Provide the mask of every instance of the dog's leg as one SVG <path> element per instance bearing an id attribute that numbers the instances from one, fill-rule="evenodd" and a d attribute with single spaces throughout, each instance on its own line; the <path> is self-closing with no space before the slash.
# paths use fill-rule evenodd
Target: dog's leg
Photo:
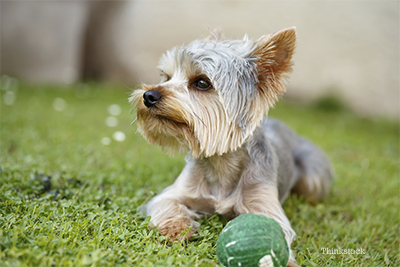
<path id="1" fill-rule="evenodd" d="M 285 214 L 279 201 L 278 194 L 277 186 L 275 185 L 264 183 L 257 183 L 253 184 L 244 184 L 242 188 L 241 194 L 238 194 L 238 198 L 242 198 L 235 200 L 237 204 L 233 207 L 238 214 L 250 213 L 257 214 L 261 214 L 273 219 L 279 223 L 285 235 L 286 240 L 289 247 L 290 255 L 290 266 L 295 266 L 295 259 L 292 250 L 290 249 L 292 241 L 296 235 L 286 215 Z"/>
<path id="2" fill-rule="evenodd" d="M 292 190 L 293 193 L 304 196 L 311 204 L 315 205 L 320 200 L 327 195 L 334 176 L 332 167 L 326 156 L 321 149 L 309 141 L 303 138 L 299 138 L 299 141 L 293 152 L 294 157 L 299 176 L 297 181 Z"/>
<path id="3" fill-rule="evenodd" d="M 194 160 L 187 160 L 187 163 L 179 176 L 174 183 L 174 184 L 167 188 L 160 194 L 156 196 L 147 203 L 144 208 L 147 216 L 151 216 L 151 226 L 157 226 L 160 233 L 165 236 L 169 236 L 173 240 L 189 239 L 194 233 L 200 225 L 195 219 L 200 219 L 202 215 L 207 213 L 212 214 L 215 212 L 214 207 L 214 200 L 205 196 L 208 190 L 204 181 L 202 173 L 197 170 Z M 187 235 L 181 236 L 181 232 L 191 227 Z"/>
<path id="4" fill-rule="evenodd" d="M 153 198 L 145 207 L 147 216 L 151 216 L 151 226 L 157 226 L 160 233 L 165 236 L 169 236 L 172 241 L 178 240 L 189 239 L 200 225 L 193 218 L 199 219 L 199 215 L 197 214 L 182 203 L 179 190 L 177 186 L 172 185 L 164 190 L 161 194 Z M 181 233 L 190 227 L 189 233 L 181 237 Z"/>

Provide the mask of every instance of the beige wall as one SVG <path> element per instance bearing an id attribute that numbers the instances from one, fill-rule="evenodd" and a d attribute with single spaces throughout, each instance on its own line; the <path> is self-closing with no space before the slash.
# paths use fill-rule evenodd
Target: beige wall
<path id="1" fill-rule="evenodd" d="M 85 27 L 88 10 L 88 6 L 85 2 L 51 1 L 2 1 L 0 4 L 0 21 L 1 37 L 0 41 L 1 55 L 1 72 L 24 79 L 35 82 L 64 82 L 69 83 L 79 79 L 81 70 L 81 61 L 83 37 L 85 32 Z"/>
<path id="2" fill-rule="evenodd" d="M 71 36 L 75 36 L 77 45 L 87 44 L 82 56 L 83 70 L 96 77 L 131 85 L 140 81 L 148 83 L 158 82 L 159 76 L 156 66 L 160 55 L 168 49 L 208 35 L 207 28 L 221 28 L 228 38 L 241 38 L 246 34 L 255 39 L 263 35 L 291 26 L 297 26 L 298 40 L 294 71 L 290 80 L 288 95 L 303 100 L 310 100 L 329 93 L 338 95 L 356 111 L 365 115 L 381 115 L 399 118 L 399 2 L 393 1 L 297 1 L 148 1 L 126 2 L 117 2 L 95 2 L 87 14 L 86 38 L 79 37 L 79 28 L 73 19 L 66 19 L 64 23 L 70 23 L 72 28 L 78 28 Z M 47 76 L 32 75 L 27 72 L 19 72 L 14 69 L 14 73 L 24 78 L 38 77 L 42 79 Z M 2 34 L 2 53 L 4 56 L 4 43 L 10 42 L 10 28 L 6 34 Z M 3 72 L 9 72 L 12 61 L 3 60 Z M 75 13 L 79 20 L 81 10 Z M 43 27 L 41 23 L 33 27 Z M 70 83 L 77 80 L 70 78 Z M 8 51 L 13 49 L 6 45 Z M 12 23 L 12 17 L 7 20 Z"/>

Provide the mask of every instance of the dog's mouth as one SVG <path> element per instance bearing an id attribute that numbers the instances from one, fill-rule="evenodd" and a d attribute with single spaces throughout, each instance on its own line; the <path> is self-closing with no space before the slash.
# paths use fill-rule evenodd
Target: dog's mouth
<path id="1" fill-rule="evenodd" d="M 195 138 L 193 126 L 190 126 L 189 122 L 180 116 L 179 110 L 173 110 L 169 109 L 160 102 L 149 108 L 142 103 L 139 103 L 137 110 L 137 122 L 141 133 L 148 142 L 152 144 L 159 145 L 167 149 L 167 153 L 173 155 L 175 151 L 182 153 L 188 150 L 192 150 L 196 148 L 198 142 L 196 138 Z"/>
<path id="2" fill-rule="evenodd" d="M 146 102 L 147 101 L 143 96 L 141 102 L 138 106 L 138 116 L 145 115 L 144 118 L 147 117 L 146 119 L 154 119 L 158 121 L 163 124 L 171 123 L 177 126 L 189 126 L 190 119 L 184 106 L 178 100 L 174 99 L 169 99 L 168 97 L 162 96 L 157 102 L 149 106 Z"/>
<path id="3" fill-rule="evenodd" d="M 160 101 L 151 107 L 147 107 L 141 98 L 137 106 L 137 117 L 141 127 L 144 130 L 164 135 L 171 135 L 173 132 L 176 133 L 183 129 L 191 129 L 190 124 L 188 120 L 185 116 L 182 110 L 177 106 L 169 104 L 164 101 Z"/>
<path id="4" fill-rule="evenodd" d="M 179 121 L 176 120 L 176 118 L 170 118 L 172 117 L 156 114 L 154 115 L 150 113 L 150 115 L 157 120 L 162 124 L 168 124 L 172 125 L 176 127 L 186 127 L 188 126 L 187 122 L 181 120 Z"/>

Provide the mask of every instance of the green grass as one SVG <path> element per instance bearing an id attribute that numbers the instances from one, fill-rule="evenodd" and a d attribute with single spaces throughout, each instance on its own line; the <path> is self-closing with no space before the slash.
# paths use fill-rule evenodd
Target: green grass
<path id="1" fill-rule="evenodd" d="M 130 89 L 101 84 L 89 84 L 83 92 L 79 86 L 63 87 L 20 85 L 15 95 L 15 102 L 11 105 L 3 104 L 11 94 L 1 89 L 1 154 L 0 203 L 0 266 L 217 266 L 216 241 L 226 221 L 218 215 L 203 220 L 198 235 L 186 243 L 171 243 L 148 226 L 150 222 L 141 215 L 138 209 L 154 195 L 173 182 L 184 165 L 184 154 L 169 158 L 160 148 L 148 145 L 136 131 L 136 125 L 129 124 L 134 120 L 127 99 Z M 399 124 L 381 119 L 373 120 L 359 118 L 329 100 L 307 107 L 281 102 L 269 115 L 282 119 L 301 134 L 311 139 L 325 150 L 334 164 L 337 178 L 327 199 L 314 207 L 295 197 L 290 197 L 283 206 L 298 236 L 293 245 L 299 264 L 303 266 L 399 266 Z M 118 126 L 112 129 L 104 124 L 110 104 L 119 104 L 122 109 Z M 322 248 L 363 249 L 364 255 L 328 255 L 322 253 Z M 67 104 L 64 111 L 54 111 L 53 106 L 54 98 L 63 98 Z M 126 133 L 126 140 L 120 143 L 112 139 L 112 134 L 117 130 Z M 110 137 L 111 145 L 102 145 L 102 137 Z"/>

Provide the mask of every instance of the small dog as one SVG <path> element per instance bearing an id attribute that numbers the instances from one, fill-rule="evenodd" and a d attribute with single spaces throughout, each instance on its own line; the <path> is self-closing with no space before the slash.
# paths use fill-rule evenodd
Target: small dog
<path id="1" fill-rule="evenodd" d="M 157 85 L 145 85 L 140 89 L 133 92 L 130 101 L 137 111 L 138 130 L 149 143 L 159 145 L 167 149 L 169 153 L 189 151 L 184 169 L 173 184 L 156 196 L 144 207 L 147 216 L 151 216 L 152 225 L 157 226 L 160 233 L 174 240 L 191 237 L 199 226 L 195 219 L 199 219 L 205 214 L 221 214 L 229 220 L 241 214 L 249 213 L 262 214 L 274 219 L 280 224 L 284 232 L 289 248 L 295 235 L 281 205 L 291 192 L 303 195 L 313 204 L 327 194 L 333 177 L 333 171 L 327 158 L 321 150 L 309 141 L 297 135 L 281 122 L 273 119 L 263 119 L 276 101 L 285 91 L 285 79 L 292 70 L 292 57 L 296 42 L 296 28 L 289 28 L 253 41 L 246 37 L 242 40 L 223 40 L 215 32 L 210 38 L 194 41 L 185 47 L 175 48 L 168 52 L 161 58 L 159 67 L 163 80 Z M 296 266 L 294 256 L 291 249 L 289 266 Z M 179 234 L 189 228 L 188 233 L 183 237 Z"/>

